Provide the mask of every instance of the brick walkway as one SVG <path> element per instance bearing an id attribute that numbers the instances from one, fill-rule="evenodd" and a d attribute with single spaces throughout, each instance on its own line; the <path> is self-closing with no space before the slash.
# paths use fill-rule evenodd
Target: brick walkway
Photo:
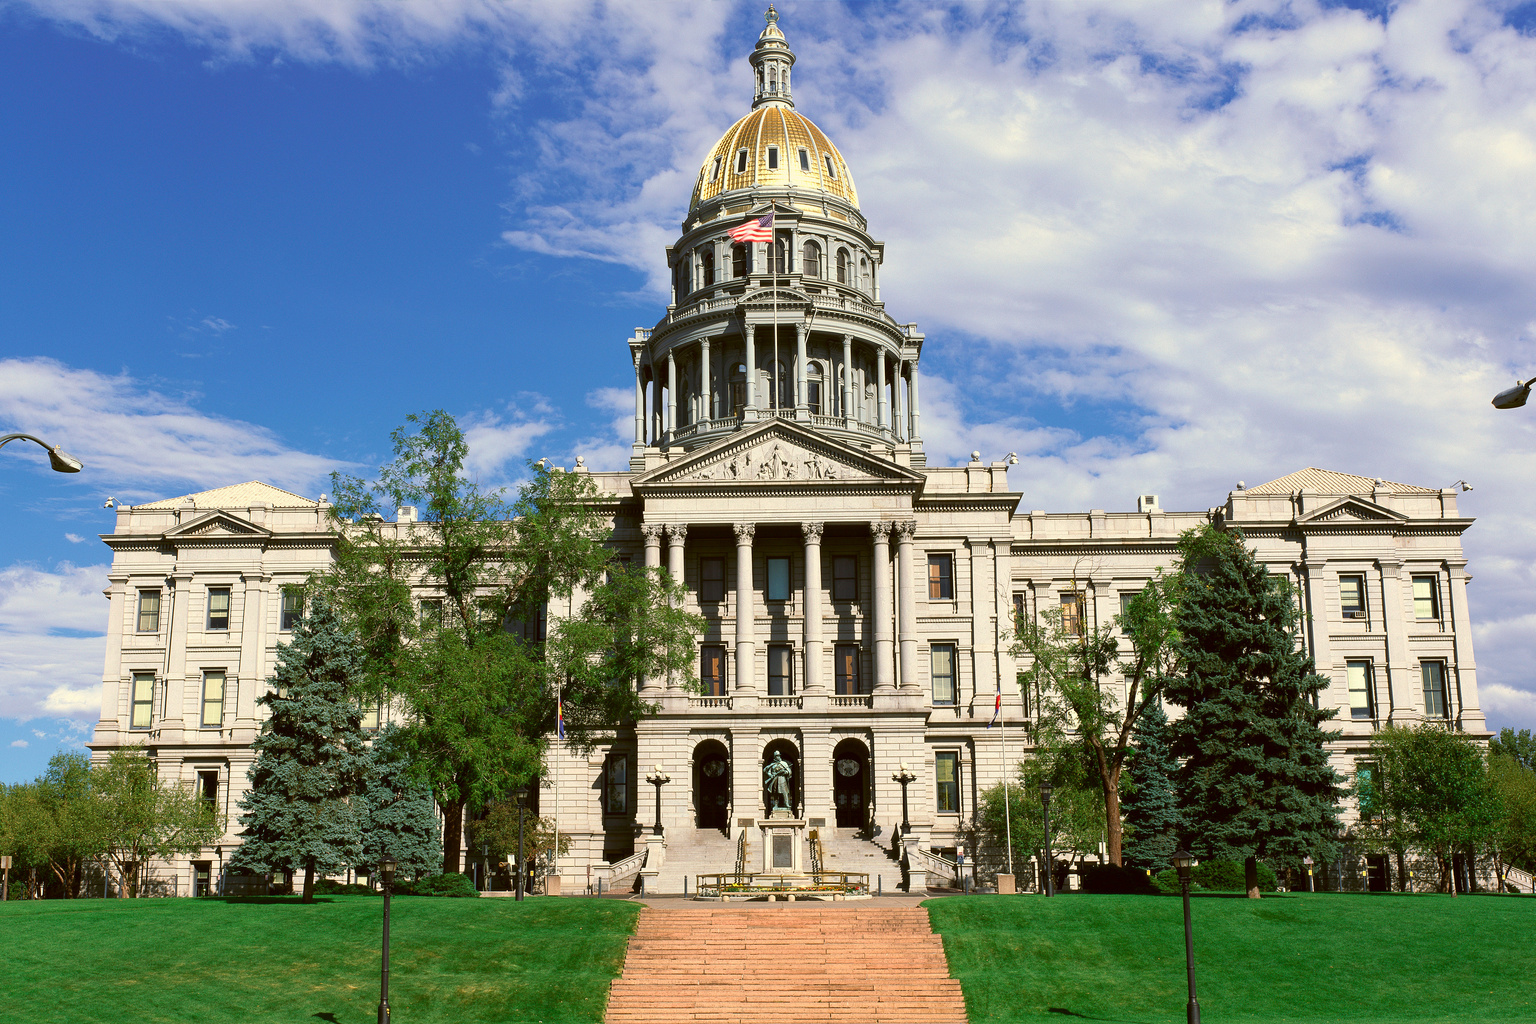
<path id="1" fill-rule="evenodd" d="M 609 1024 L 679 1024 L 685 1022 L 744 1024 L 966 1024 L 961 985 L 950 977 L 940 937 L 931 931 L 926 910 L 851 904 L 798 903 L 794 904 L 700 905 L 643 911 L 629 945 L 622 976 L 612 983 L 606 1019 Z"/>

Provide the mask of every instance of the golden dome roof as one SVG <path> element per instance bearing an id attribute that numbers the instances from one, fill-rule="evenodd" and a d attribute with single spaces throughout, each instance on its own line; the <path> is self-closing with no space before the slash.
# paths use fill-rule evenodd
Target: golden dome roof
<path id="1" fill-rule="evenodd" d="M 857 195 L 848 167 L 838 149 L 816 125 L 792 108 L 775 103 L 753 110 L 725 132 L 703 163 L 690 205 L 690 209 L 725 192 L 757 187 L 792 186 L 803 191 L 820 191 L 858 207 Z"/>

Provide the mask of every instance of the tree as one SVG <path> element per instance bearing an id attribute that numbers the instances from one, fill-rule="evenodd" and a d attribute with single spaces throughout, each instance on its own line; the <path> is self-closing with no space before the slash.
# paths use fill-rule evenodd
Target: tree
<path id="1" fill-rule="evenodd" d="M 304 872 L 303 900 L 312 902 L 315 876 L 343 871 L 360 860 L 358 813 L 350 798 L 361 788 L 367 774 L 367 752 L 355 691 L 364 665 L 359 645 L 325 601 L 317 599 L 295 630 L 291 642 L 277 649 L 278 666 L 271 681 L 276 690 L 257 699 L 271 712 L 253 746 L 257 757 L 248 774 L 252 785 L 241 800 L 242 843 L 231 866 L 264 874 L 280 870 Z"/>
<path id="2" fill-rule="evenodd" d="M 69 898 L 79 898 L 82 866 L 85 860 L 99 856 L 106 848 L 102 809 L 94 791 L 89 755 L 79 751 L 60 751 L 50 758 L 47 770 L 36 786 L 37 810 L 40 818 L 42 850 L 59 885 Z"/>
<path id="3" fill-rule="evenodd" d="M 195 794 L 190 783 L 161 781 L 156 764 L 140 746 L 113 748 L 106 762 L 92 768 L 92 785 L 101 815 L 105 852 L 121 877 L 120 896 L 138 897 L 144 884 L 139 870 L 151 860 L 161 860 L 195 852 L 213 843 L 224 830 L 213 807 Z"/>
<path id="4" fill-rule="evenodd" d="M 978 822 L 990 845 L 1005 848 L 1011 833 L 1015 861 L 1027 863 L 1033 859 L 1043 862 L 1045 849 L 1045 813 L 1040 794 L 1042 783 L 1051 783 L 1050 825 L 1052 858 L 1059 864 L 1063 854 L 1069 862 L 1097 853 L 1103 835 L 1104 807 L 1091 756 L 1081 743 L 1069 741 L 1056 732 L 1044 732 L 1035 755 L 1018 766 L 1018 782 L 1007 787 L 1009 821 L 1004 819 L 1004 786 L 995 785 L 981 794 Z"/>
<path id="5" fill-rule="evenodd" d="M 1185 580 L 1176 616 L 1174 649 L 1184 671 L 1168 682 L 1165 694 L 1185 712 L 1173 725 L 1172 753 L 1182 761 L 1177 777 L 1186 836 L 1197 856 L 1244 860 L 1249 896 L 1258 899 L 1257 858 L 1301 855 L 1323 849 L 1338 829 L 1339 778 L 1329 765 L 1324 743 L 1333 736 L 1321 727 L 1335 712 L 1316 707 L 1316 696 L 1328 685 L 1299 643 L 1300 618 L 1289 583 L 1271 576 L 1238 534 L 1208 527 L 1188 532 L 1180 541 Z"/>
<path id="6" fill-rule="evenodd" d="M 443 868 L 458 872 L 465 808 L 488 803 L 539 775 L 547 736 L 555 728 L 557 695 L 564 700 L 567 739 L 584 750 L 615 728 L 656 712 L 656 707 L 640 699 L 633 684 L 640 675 L 674 674 L 692 680 L 695 635 L 703 629 L 702 618 L 681 612 L 677 586 L 656 570 L 614 570 L 603 500 L 586 473 L 567 473 L 538 464 L 509 507 L 500 491 L 483 491 L 464 473 L 468 445 L 451 415 L 440 411 L 412 417 L 393 434 L 395 457 L 374 482 L 334 475 L 337 552 L 334 570 L 312 581 L 318 591 L 329 594 L 363 641 L 369 690 L 379 699 L 402 704 L 407 717 L 401 735 L 443 810 Z M 416 525 L 385 522 L 385 515 L 408 505 L 419 510 Z M 439 604 L 416 608 L 413 593 L 419 589 Z"/>
<path id="7" fill-rule="evenodd" d="M 485 846 L 492 862 L 505 862 L 508 856 L 516 856 L 518 849 L 519 827 L 519 811 L 514 801 L 498 801 L 490 806 L 485 817 L 472 823 L 470 830 L 473 844 Z M 526 864 L 538 864 L 554 851 L 556 822 L 551 818 L 537 817 L 524 810 L 522 820 L 523 859 Z M 559 833 L 559 854 L 569 853 L 570 836 L 566 833 Z"/>
<path id="8" fill-rule="evenodd" d="M 1536 771 L 1506 753 L 1499 751 L 1489 753 L 1488 768 L 1491 784 L 1503 814 L 1499 829 L 1499 852 L 1511 862 L 1529 872 L 1536 871 Z"/>
<path id="9" fill-rule="evenodd" d="M 355 866 L 370 870 L 387 856 L 394 860 L 402 877 L 417 877 L 439 873 L 442 862 L 441 837 L 430 787 L 424 780 L 413 774 L 409 753 L 395 725 L 385 727 L 375 738 L 368 755 L 369 768 L 363 787 L 354 799 L 359 813 L 361 857 Z"/>
<path id="10" fill-rule="evenodd" d="M 33 878 L 40 867 L 46 871 L 48 860 L 47 853 L 46 822 L 38 781 L 6 785 L 0 783 L 0 853 L 13 857 L 11 880 L 12 898 L 33 898 L 35 885 L 22 883 L 23 878 Z"/>
<path id="11" fill-rule="evenodd" d="M 1514 729 L 1506 727 L 1500 730 L 1499 735 L 1489 741 L 1489 756 L 1507 756 L 1529 771 L 1536 772 L 1536 739 L 1528 729 L 1522 729 L 1517 734 Z"/>
<path id="12" fill-rule="evenodd" d="M 1138 719 L 1157 703 L 1165 683 L 1173 670 L 1174 612 L 1182 585 L 1180 577 L 1159 573 L 1132 599 L 1111 626 L 1067 621 L 1061 608 L 1049 609 L 1037 619 L 1016 622 L 1012 655 L 1031 659 L 1026 678 L 1039 695 L 1041 724 L 1079 736 L 1091 760 L 1104 808 L 1104 833 L 1108 859 L 1121 865 L 1123 838 L 1121 781 L 1132 736 Z M 1102 685 L 1102 678 L 1117 666 L 1125 679 L 1124 698 Z M 1120 657 L 1120 636 L 1129 643 L 1128 656 Z"/>
<path id="13" fill-rule="evenodd" d="M 1177 850 L 1182 824 L 1173 780 L 1179 767 L 1170 752 L 1171 732 L 1166 714 L 1160 705 L 1154 704 L 1144 712 L 1137 724 L 1126 768 L 1129 784 L 1121 805 L 1129 832 L 1124 861 L 1127 866 L 1161 872 L 1170 866 L 1172 854 Z"/>

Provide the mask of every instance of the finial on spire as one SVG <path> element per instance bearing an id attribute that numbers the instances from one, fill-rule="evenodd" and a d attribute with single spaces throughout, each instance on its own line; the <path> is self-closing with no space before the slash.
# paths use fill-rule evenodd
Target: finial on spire
<path id="1" fill-rule="evenodd" d="M 771 2 L 765 14 L 765 21 L 770 24 L 774 24 L 779 20 L 779 16 Z"/>
<path id="2" fill-rule="evenodd" d="M 765 25 L 750 60 L 756 81 L 753 108 L 766 104 L 794 107 L 790 92 L 790 71 L 795 59 L 778 24 L 779 14 L 771 2 L 765 14 Z"/>

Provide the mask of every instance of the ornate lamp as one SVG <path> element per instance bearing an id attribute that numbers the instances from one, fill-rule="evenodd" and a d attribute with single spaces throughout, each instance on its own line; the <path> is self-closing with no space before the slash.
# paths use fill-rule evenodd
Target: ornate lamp
<path id="1" fill-rule="evenodd" d="M 901 762 L 898 771 L 891 776 L 892 780 L 898 782 L 902 788 L 902 802 L 903 814 L 901 826 L 902 835 L 909 834 L 911 828 L 909 820 L 908 799 L 908 787 L 910 783 L 916 780 L 917 776 L 911 772 L 907 763 Z"/>
<path id="2" fill-rule="evenodd" d="M 671 781 L 669 776 L 664 773 L 659 765 L 654 765 L 651 773 L 646 776 L 646 781 L 654 786 L 656 790 L 655 815 L 655 822 L 652 834 L 659 836 L 663 834 L 663 828 L 661 816 L 661 787 Z"/>
<path id="3" fill-rule="evenodd" d="M 1196 993 L 1195 971 L 1193 957 L 1190 899 L 1191 869 L 1195 862 L 1193 856 L 1182 846 L 1171 856 L 1179 878 L 1183 903 L 1188 991 L 1187 1014 L 1188 1024 L 1200 1024 L 1200 1014 Z"/>

